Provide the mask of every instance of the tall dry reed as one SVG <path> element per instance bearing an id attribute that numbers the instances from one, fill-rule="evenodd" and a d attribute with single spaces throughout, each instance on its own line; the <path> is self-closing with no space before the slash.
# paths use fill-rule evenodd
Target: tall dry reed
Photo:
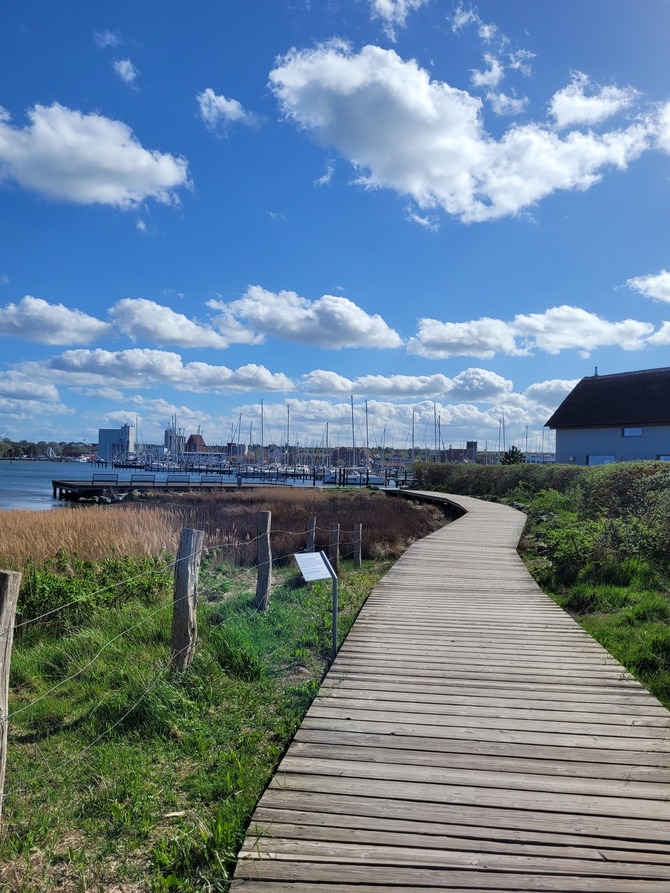
<path id="1" fill-rule="evenodd" d="M 95 561 L 111 557 L 159 556 L 176 552 L 180 530 L 179 519 L 170 513 L 157 512 L 151 508 L 138 504 L 104 507 L 65 507 L 50 511 L 10 510 L 0 514 L 0 568 L 20 571 L 28 560 L 41 563 L 52 558 L 61 551 L 76 555 L 82 559 Z"/>
<path id="2" fill-rule="evenodd" d="M 154 496 L 115 506 L 65 507 L 46 512 L 15 510 L 3 512 L 0 517 L 0 567 L 20 570 L 29 559 L 40 564 L 63 551 L 85 560 L 101 560 L 105 558 L 149 556 L 158 557 L 176 552 L 180 531 L 184 526 L 204 530 L 206 547 L 216 551 L 222 560 L 229 559 L 241 564 L 252 565 L 256 559 L 257 514 L 261 511 L 272 511 L 272 556 L 280 562 L 304 548 L 307 522 L 310 515 L 317 516 L 316 548 L 327 549 L 330 524 L 340 523 L 343 556 L 352 551 L 354 525 L 363 524 L 363 558 L 398 557 L 410 543 L 437 529 L 445 520 L 435 507 L 414 505 L 401 498 L 390 499 L 376 491 L 329 491 L 279 487 L 221 494 L 193 494 Z"/>

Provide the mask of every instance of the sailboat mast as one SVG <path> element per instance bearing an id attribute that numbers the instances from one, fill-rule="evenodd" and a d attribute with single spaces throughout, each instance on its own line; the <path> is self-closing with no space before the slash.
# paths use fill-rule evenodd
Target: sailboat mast
<path id="1" fill-rule="evenodd" d="M 260 463 L 262 467 L 264 464 L 264 415 L 263 398 L 260 402 L 261 426 L 261 441 L 260 445 L 261 459 Z"/>
<path id="2" fill-rule="evenodd" d="M 356 459 L 355 440 L 354 417 L 354 412 L 353 395 L 351 395 L 351 420 L 352 442 L 352 467 L 356 467 Z"/>

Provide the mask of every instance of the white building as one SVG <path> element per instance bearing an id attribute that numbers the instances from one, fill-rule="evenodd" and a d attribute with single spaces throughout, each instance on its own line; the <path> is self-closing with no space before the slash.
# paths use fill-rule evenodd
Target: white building
<path id="1" fill-rule="evenodd" d="M 136 433 L 134 427 L 127 424 L 118 429 L 99 429 L 98 442 L 98 458 L 109 462 L 120 461 L 127 461 L 135 452 L 135 441 Z"/>

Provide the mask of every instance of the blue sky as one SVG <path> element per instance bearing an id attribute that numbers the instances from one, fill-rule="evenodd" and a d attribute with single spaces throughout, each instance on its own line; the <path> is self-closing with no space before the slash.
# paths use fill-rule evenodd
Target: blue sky
<path id="1" fill-rule="evenodd" d="M 208 443 L 226 442 L 239 421 L 258 438 L 262 399 L 268 439 L 284 441 L 289 405 L 291 442 L 319 443 L 328 424 L 331 445 L 350 441 L 351 394 L 364 443 L 363 404 L 367 401 L 369 442 L 406 447 L 414 416 L 416 442 L 433 442 L 436 416 L 444 444 L 497 443 L 503 416 L 508 439 L 532 450 L 541 441 L 544 422 L 577 380 L 586 375 L 667 366 L 670 338 L 670 72 L 667 65 L 670 5 L 666 0 L 583 0 L 450 3 L 439 0 L 202 0 L 190 5 L 162 0 L 100 2 L 34 0 L 4 4 L 0 16 L 0 434 L 17 439 L 96 440 L 98 428 L 138 422 L 143 440 L 158 441 L 173 414 L 188 434 L 199 429 Z"/>

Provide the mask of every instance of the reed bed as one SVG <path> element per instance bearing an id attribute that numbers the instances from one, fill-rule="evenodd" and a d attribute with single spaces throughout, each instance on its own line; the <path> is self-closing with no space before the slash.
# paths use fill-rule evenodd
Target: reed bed
<path id="1" fill-rule="evenodd" d="M 93 506 L 64 508 L 51 511 L 10 510 L 3 513 L 0 528 L 0 568 L 21 571 L 28 563 L 41 564 L 64 552 L 87 561 L 97 561 L 105 558 L 128 557 L 157 557 L 176 552 L 179 534 L 179 519 L 170 513 L 158 513 L 151 508 L 138 504 L 125 506 L 97 507 Z"/>
<path id="2" fill-rule="evenodd" d="M 261 511 L 272 511 L 272 553 L 280 563 L 304 547 L 307 522 L 311 514 L 317 517 L 316 549 L 327 549 L 330 524 L 340 523 L 343 553 L 352 541 L 354 524 L 363 523 L 363 558 L 398 558 L 409 544 L 435 530 L 444 523 L 444 515 L 435 507 L 420 505 L 372 491 L 330 491 L 289 488 L 267 489 L 220 494 L 148 495 L 135 501 L 113 506 L 93 506 L 62 508 L 47 512 L 12 510 L 3 513 L 0 528 L 0 567 L 20 571 L 28 564 L 41 564 L 65 553 L 86 562 L 121 557 L 158 557 L 175 554 L 181 528 L 188 527 L 205 530 L 205 544 L 215 558 L 249 566 L 256 562 L 257 513 Z"/>

